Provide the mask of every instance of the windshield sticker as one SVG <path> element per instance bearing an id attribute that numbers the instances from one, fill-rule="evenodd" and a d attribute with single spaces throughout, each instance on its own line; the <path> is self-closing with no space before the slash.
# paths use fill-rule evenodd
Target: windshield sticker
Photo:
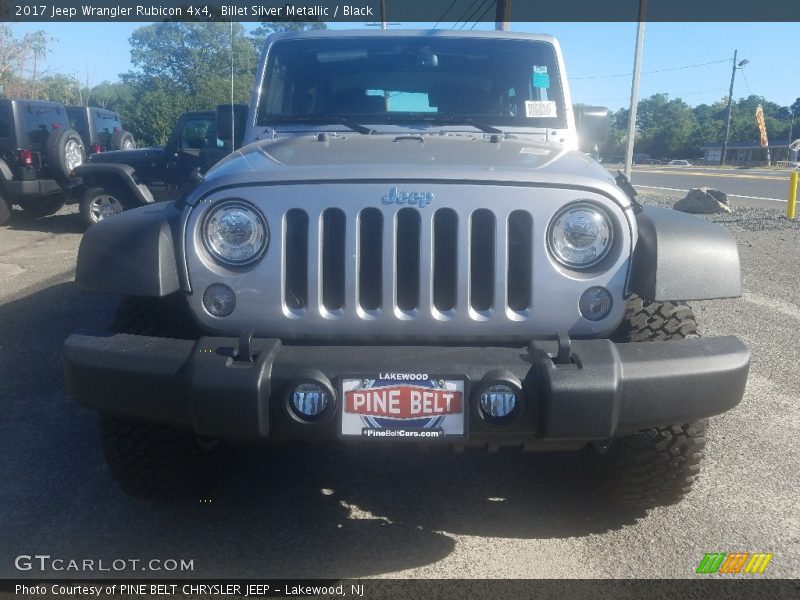
<path id="1" fill-rule="evenodd" d="M 534 87 L 539 88 L 545 88 L 545 89 L 550 87 L 547 66 L 540 66 L 534 65 L 533 68 L 532 79 L 532 83 Z"/>
<path id="2" fill-rule="evenodd" d="M 548 155 L 551 151 L 545 149 L 529 147 L 524 147 L 520 149 L 520 153 L 525 154 L 535 155 L 542 156 Z"/>
<path id="3" fill-rule="evenodd" d="M 525 101 L 525 110 L 527 118 L 535 118 L 540 117 L 549 118 L 553 118 L 557 117 L 556 101 Z"/>

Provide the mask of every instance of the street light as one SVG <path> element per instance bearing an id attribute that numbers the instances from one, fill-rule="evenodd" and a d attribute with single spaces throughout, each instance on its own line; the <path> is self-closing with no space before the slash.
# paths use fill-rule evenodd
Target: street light
<path id="1" fill-rule="evenodd" d="M 734 85 L 736 71 L 750 62 L 746 58 L 737 63 L 737 56 L 738 50 L 734 50 L 733 65 L 728 101 L 726 126 L 724 139 L 720 161 L 720 166 L 724 166 L 730 130 L 732 111 L 732 100 Z"/>

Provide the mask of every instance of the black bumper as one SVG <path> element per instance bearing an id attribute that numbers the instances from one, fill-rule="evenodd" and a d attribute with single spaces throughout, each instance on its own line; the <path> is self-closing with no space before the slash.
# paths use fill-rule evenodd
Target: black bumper
<path id="1" fill-rule="evenodd" d="M 276 339 L 253 339 L 252 344 L 253 362 L 234 360 L 239 341 L 233 338 L 203 338 L 191 341 L 118 334 L 107 337 L 71 335 L 64 344 L 67 389 L 73 398 L 93 408 L 121 415 L 173 424 L 207 436 L 274 440 L 334 438 L 338 436 L 338 410 L 331 410 L 331 418 L 312 423 L 300 423 L 287 409 L 289 383 L 305 377 L 326 377 L 336 387 L 339 376 L 385 372 L 454 374 L 466 377 L 467 440 L 472 443 L 541 445 L 553 447 L 581 445 L 588 440 L 600 440 L 654 426 L 687 422 L 728 411 L 742 400 L 749 367 L 749 349 L 736 337 L 720 337 L 653 343 L 615 344 L 607 340 L 572 341 L 570 360 L 556 365 L 553 342 L 533 342 L 528 349 L 502 348 L 399 346 L 286 346 Z M 516 417 L 501 427 L 482 418 L 476 399 L 469 396 L 487 375 L 501 370 L 520 380 L 525 397 Z"/>
<path id="2" fill-rule="evenodd" d="M 37 179 L 32 180 L 12 180 L 3 182 L 4 190 L 11 202 L 22 199 L 45 196 L 59 192 L 67 186 L 63 186 L 55 180 Z"/>

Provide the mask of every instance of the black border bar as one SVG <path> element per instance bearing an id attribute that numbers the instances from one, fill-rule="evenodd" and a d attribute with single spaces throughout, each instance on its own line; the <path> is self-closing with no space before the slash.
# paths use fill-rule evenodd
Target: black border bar
<path id="1" fill-rule="evenodd" d="M 461 600 L 465 598 L 503 599 L 532 598 L 539 600 L 566 598 L 578 600 L 612 598 L 622 600 L 654 600 L 662 598 L 681 599 L 711 599 L 724 598 L 730 600 L 774 599 L 778 600 L 800 597 L 800 579 L 764 579 L 761 575 L 724 578 L 715 574 L 698 576 L 692 579 L 665 579 L 489 580 L 421 580 L 373 579 L 329 580 L 237 579 L 226 580 L 152 579 L 54 579 L 0 580 L 0 597 L 36 600 L 46 598 L 143 600 L 151 598 L 201 598 L 211 600 L 233 600 L 241 598 L 274 598 L 297 597 L 372 599 L 430 598 Z M 95 592 L 66 595 L 54 590 L 54 586 L 93 588 Z M 17 585 L 44 587 L 44 594 L 17 593 Z M 119 593 L 120 585 L 145 586 L 138 592 Z M 262 586 L 255 595 L 247 595 L 248 586 Z M 204 586 L 212 592 L 197 593 L 198 586 Z M 320 589 L 330 591 L 321 594 Z M 102 588 L 100 595 L 95 591 Z"/>
<path id="2" fill-rule="evenodd" d="M 640 0 L 426 0 L 422 2 L 407 0 L 4 0 L 0 5 L 0 22 L 126 22 L 181 21 L 224 21 L 283 22 L 287 21 L 366 22 L 380 23 L 382 3 L 385 8 L 384 20 L 390 23 L 437 23 L 447 30 L 452 23 L 490 23 L 495 21 L 505 2 L 506 21 L 513 22 L 621 22 L 638 20 Z M 800 2 L 787 0 L 647 0 L 646 22 L 800 22 Z"/>

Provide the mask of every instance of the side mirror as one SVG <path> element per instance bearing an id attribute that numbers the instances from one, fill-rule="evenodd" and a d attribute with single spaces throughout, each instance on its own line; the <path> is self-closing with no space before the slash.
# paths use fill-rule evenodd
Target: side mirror
<path id="1" fill-rule="evenodd" d="M 610 123 L 609 111 L 606 107 L 584 106 L 576 106 L 574 109 L 575 120 L 579 143 L 581 147 L 586 147 L 594 145 L 602 145 L 608 140 Z"/>
<path id="2" fill-rule="evenodd" d="M 216 120 L 217 138 L 226 142 L 231 142 L 234 149 L 238 148 L 241 144 L 244 137 L 247 119 L 248 109 L 248 105 L 238 104 L 226 104 L 216 106 Z"/>

